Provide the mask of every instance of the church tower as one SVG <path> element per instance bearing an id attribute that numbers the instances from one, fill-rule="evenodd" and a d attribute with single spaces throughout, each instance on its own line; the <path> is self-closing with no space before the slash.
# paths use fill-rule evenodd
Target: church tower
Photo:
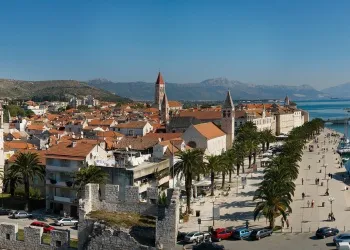
<path id="1" fill-rule="evenodd" d="M 163 101 L 163 99 L 165 92 L 165 83 L 162 76 L 160 72 L 159 71 L 158 76 L 155 85 L 155 107 L 157 107 L 159 111 L 161 110 L 161 106 Z"/>
<path id="2" fill-rule="evenodd" d="M 228 149 L 232 148 L 233 141 L 234 141 L 235 121 L 235 114 L 233 102 L 231 96 L 230 91 L 228 91 L 227 94 L 225 101 L 222 107 L 221 129 L 221 130 L 226 133 L 226 148 Z"/>
<path id="3" fill-rule="evenodd" d="M 161 121 L 167 124 L 169 121 L 169 105 L 168 100 L 165 92 L 162 99 L 161 110 Z"/>
<path id="4" fill-rule="evenodd" d="M 286 107 L 290 105 L 290 100 L 288 96 L 286 95 L 285 99 L 284 100 L 284 106 L 286 106 Z"/>
<path id="5" fill-rule="evenodd" d="M 4 117 L 2 103 L 0 103 L 0 117 L 1 115 L 0 122 L 1 122 L 0 127 L 0 171 L 4 176 L 4 167 L 5 163 L 4 154 L 4 124 L 3 115 Z M 2 188 L 3 184 L 3 183 L 1 179 L 0 180 L 0 185 Z M 0 187 L 0 193 L 2 193 L 2 189 Z"/>

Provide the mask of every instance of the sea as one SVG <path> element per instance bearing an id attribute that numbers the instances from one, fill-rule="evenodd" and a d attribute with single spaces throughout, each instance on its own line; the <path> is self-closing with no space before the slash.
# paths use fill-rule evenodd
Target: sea
<path id="1" fill-rule="evenodd" d="M 309 112 L 310 120 L 314 118 L 321 118 L 325 120 L 330 119 L 343 118 L 350 117 L 350 113 L 349 113 L 344 109 L 350 109 L 350 99 L 331 99 L 333 100 L 301 101 L 297 101 L 297 107 L 301 109 L 305 110 Z M 344 134 L 345 130 L 345 124 L 327 124 L 326 122 L 326 126 Z M 348 135 L 350 135 L 349 131 L 350 125 L 347 126 L 348 130 Z"/>

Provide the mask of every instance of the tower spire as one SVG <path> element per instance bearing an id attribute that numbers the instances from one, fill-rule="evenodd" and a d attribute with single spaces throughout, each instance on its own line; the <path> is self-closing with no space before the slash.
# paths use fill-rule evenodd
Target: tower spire
<path id="1" fill-rule="evenodd" d="M 230 92 L 228 89 L 225 101 L 223 105 L 223 109 L 234 109 L 234 107 Z"/>

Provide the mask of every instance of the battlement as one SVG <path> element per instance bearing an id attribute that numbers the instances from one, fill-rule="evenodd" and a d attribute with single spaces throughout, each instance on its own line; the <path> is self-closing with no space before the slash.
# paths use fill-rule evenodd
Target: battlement
<path id="1" fill-rule="evenodd" d="M 18 227 L 16 224 L 8 223 L 0 223 L 0 247 L 9 250 L 56 250 L 64 250 L 69 249 L 70 236 L 70 232 L 68 231 L 53 230 L 51 233 L 51 239 L 50 244 L 44 244 L 42 240 L 43 228 L 29 226 L 24 228 L 24 241 L 17 240 L 18 231 Z"/>

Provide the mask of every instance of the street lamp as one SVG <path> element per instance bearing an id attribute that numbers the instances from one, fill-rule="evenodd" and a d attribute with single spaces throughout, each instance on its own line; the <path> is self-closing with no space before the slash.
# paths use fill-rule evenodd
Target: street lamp
<path id="1" fill-rule="evenodd" d="M 335 199 L 334 197 L 329 197 L 329 199 L 328 199 L 331 205 L 331 215 L 332 213 L 332 204 Z"/>
<path id="2" fill-rule="evenodd" d="M 238 182 L 239 178 L 238 174 L 235 178 L 237 179 L 236 192 L 236 196 L 238 196 Z"/>
<path id="3" fill-rule="evenodd" d="M 327 179 L 327 191 L 328 189 L 328 185 L 329 179 Z"/>
<path id="4" fill-rule="evenodd" d="M 214 229 L 214 209 L 215 199 L 217 198 L 213 197 L 212 201 L 211 201 L 213 205 L 212 208 L 212 226 Z"/>

